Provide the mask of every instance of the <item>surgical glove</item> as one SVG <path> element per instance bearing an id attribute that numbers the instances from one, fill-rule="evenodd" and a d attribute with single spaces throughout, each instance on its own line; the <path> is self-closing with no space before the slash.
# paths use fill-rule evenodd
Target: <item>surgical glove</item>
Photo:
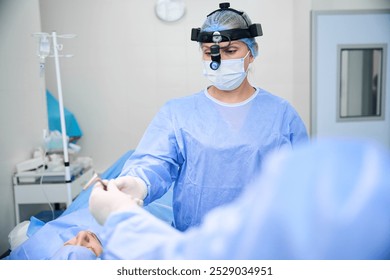
<path id="1" fill-rule="evenodd" d="M 112 180 L 118 189 L 126 194 L 130 195 L 137 203 L 138 205 L 142 207 L 143 205 L 143 198 L 146 197 L 147 189 L 146 185 L 145 185 L 141 179 L 135 177 L 127 176 L 126 175 L 126 179 L 116 179 Z M 104 188 L 102 189 L 107 190 L 107 185 L 108 187 L 109 180 L 105 179 L 104 180 L 100 180 L 96 182 L 95 187 Z M 136 185 L 133 184 L 135 181 Z M 124 177 L 119 177 L 122 178 Z"/>
<path id="2" fill-rule="evenodd" d="M 125 176 L 114 179 L 114 181 L 119 190 L 125 193 L 130 195 L 134 198 L 135 198 L 139 199 L 143 201 L 147 194 L 147 187 L 143 180 L 139 178 L 131 176 Z"/>
<path id="3" fill-rule="evenodd" d="M 104 189 L 102 184 L 96 184 L 93 189 L 90 196 L 89 201 L 89 209 L 91 213 L 99 224 L 103 225 L 107 219 L 110 214 L 117 212 L 125 212 L 130 210 L 142 204 L 140 199 L 134 198 L 130 195 L 123 192 L 119 190 L 115 183 L 115 180 L 110 180 L 107 186 L 107 190 Z"/>

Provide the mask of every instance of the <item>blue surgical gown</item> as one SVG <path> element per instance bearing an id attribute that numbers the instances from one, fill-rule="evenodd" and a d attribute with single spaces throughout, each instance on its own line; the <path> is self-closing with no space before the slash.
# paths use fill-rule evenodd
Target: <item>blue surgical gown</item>
<path id="1" fill-rule="evenodd" d="M 390 155 L 389 150 L 374 143 L 364 141 L 338 140 L 324 140 L 287 152 L 280 152 L 266 160 L 262 173 L 252 184 L 248 186 L 240 197 L 232 203 L 213 209 L 199 227 L 193 227 L 184 232 L 176 230 L 152 216 L 141 208 L 126 212 L 113 214 L 107 220 L 101 235 L 104 248 L 102 259 L 286 259 L 324 260 L 359 259 L 390 259 Z"/>
<path id="2" fill-rule="evenodd" d="M 99 259 L 92 250 L 91 250 L 86 247 L 79 245 L 65 245 L 67 246 L 62 246 L 59 250 L 54 253 L 54 255 L 47 259 L 54 260 L 95 260 Z"/>
<path id="3" fill-rule="evenodd" d="M 207 89 L 194 95 L 169 101 L 161 109 L 151 122 L 135 151 L 125 164 L 120 176 L 128 175 L 138 177 L 144 180 L 148 189 L 148 194 L 145 200 L 145 205 L 160 197 L 173 185 L 173 206 L 175 227 L 182 231 L 191 226 L 198 225 L 206 213 L 216 207 L 234 200 L 241 193 L 243 189 L 260 170 L 264 157 L 271 151 L 285 148 L 289 149 L 297 145 L 308 141 L 307 131 L 300 117 L 291 105 L 285 100 L 271 94 L 263 89 L 257 88 L 255 94 L 246 101 L 236 104 L 228 104 L 219 102 L 208 94 Z"/>

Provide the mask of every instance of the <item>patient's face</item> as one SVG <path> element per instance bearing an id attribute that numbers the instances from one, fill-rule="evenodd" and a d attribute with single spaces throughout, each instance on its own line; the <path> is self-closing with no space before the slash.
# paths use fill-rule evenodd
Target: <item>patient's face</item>
<path id="1" fill-rule="evenodd" d="M 80 231 L 75 237 L 71 239 L 64 243 L 64 247 L 66 245 L 74 245 L 83 246 L 91 250 L 95 253 L 96 256 L 99 256 L 102 252 L 103 251 L 102 246 L 99 240 L 95 234 L 89 231 Z"/>

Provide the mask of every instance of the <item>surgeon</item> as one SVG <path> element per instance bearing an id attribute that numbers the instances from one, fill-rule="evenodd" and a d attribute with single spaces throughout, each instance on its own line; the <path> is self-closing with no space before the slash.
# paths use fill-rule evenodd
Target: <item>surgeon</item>
<path id="1" fill-rule="evenodd" d="M 167 102 L 160 110 L 149 125 L 137 147 L 124 166 L 118 178 L 111 182 L 123 192 L 143 201 L 145 205 L 159 198 L 173 186 L 173 198 L 174 226 L 181 231 L 200 224 L 204 216 L 212 209 L 235 200 L 252 179 L 260 171 L 265 156 L 273 150 L 291 149 L 309 140 L 305 126 L 297 112 L 287 101 L 251 84 L 248 79 L 247 74 L 252 63 L 258 55 L 258 45 L 255 38 L 262 35 L 261 24 L 253 24 L 246 13 L 230 8 L 229 3 L 221 3 L 220 8 L 209 14 L 201 28 L 193 28 L 190 38 L 200 44 L 204 68 L 203 73 L 210 82 L 210 86 L 192 95 Z"/>
<path id="2" fill-rule="evenodd" d="M 131 196 L 120 191 L 116 186 L 115 181 L 110 181 L 107 191 L 98 186 L 92 191 L 90 199 L 90 210 L 99 223 L 105 225 L 101 234 L 104 250 L 101 259 L 258 259 L 351 260 L 390 259 L 390 151 L 375 143 L 364 140 L 342 140 L 323 140 L 289 151 L 278 152 L 268 157 L 260 177 L 249 185 L 240 197 L 232 203 L 214 209 L 208 213 L 200 226 L 181 232 L 155 218 L 138 205 Z"/>

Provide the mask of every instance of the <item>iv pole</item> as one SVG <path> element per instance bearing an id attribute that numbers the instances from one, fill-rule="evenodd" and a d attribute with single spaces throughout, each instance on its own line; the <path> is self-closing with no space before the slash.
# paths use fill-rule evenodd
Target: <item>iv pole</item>
<path id="1" fill-rule="evenodd" d="M 54 54 L 55 64 L 57 83 L 57 87 L 59 99 L 59 106 L 60 118 L 62 137 L 63 150 L 65 173 L 65 182 L 67 190 L 67 207 L 72 203 L 71 175 L 69 158 L 67 137 L 66 126 L 64 110 L 62 88 L 61 77 L 60 72 L 59 57 L 64 55 L 58 55 L 58 50 L 62 50 L 62 45 L 57 43 L 57 38 L 72 38 L 76 36 L 72 34 L 64 35 L 58 35 L 54 30 L 51 35 L 53 43 Z M 39 55 L 41 58 L 41 71 L 45 70 L 44 69 L 44 59 L 49 55 L 50 51 L 50 45 L 46 38 L 51 36 L 46 33 L 36 33 L 32 35 L 41 37 Z M 73 55 L 65 55 L 66 57 L 70 57 Z"/>
<path id="2" fill-rule="evenodd" d="M 72 200 L 71 179 L 71 176 L 69 158 L 68 149 L 67 136 L 65 119 L 64 110 L 61 77 L 60 72 L 59 57 L 58 52 L 59 46 L 57 43 L 57 35 L 55 31 L 53 31 L 52 34 L 54 54 L 55 64 L 57 83 L 57 87 L 59 100 L 61 129 L 62 134 L 63 150 L 64 159 L 65 175 L 65 181 L 67 189 L 67 194 L 68 206 L 71 204 Z"/>

